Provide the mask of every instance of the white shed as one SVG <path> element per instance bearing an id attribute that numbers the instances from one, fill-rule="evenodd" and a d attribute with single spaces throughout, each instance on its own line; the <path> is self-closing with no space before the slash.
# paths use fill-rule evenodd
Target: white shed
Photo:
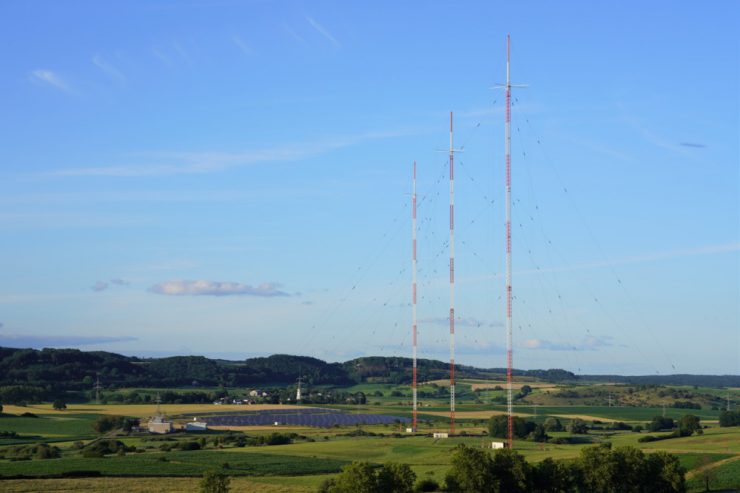
<path id="1" fill-rule="evenodd" d="M 197 421 L 194 419 L 195 420 L 191 422 L 187 422 L 185 425 L 185 431 L 207 431 L 207 423 L 205 422 L 201 422 Z"/>

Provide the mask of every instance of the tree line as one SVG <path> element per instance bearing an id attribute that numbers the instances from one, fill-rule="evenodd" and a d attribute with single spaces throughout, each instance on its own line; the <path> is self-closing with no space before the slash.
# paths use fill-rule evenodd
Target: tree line
<path id="1" fill-rule="evenodd" d="M 391 463 L 378 467 L 365 462 L 356 462 L 344 467 L 342 473 L 320 485 L 318 493 L 410 493 L 414 491 L 446 491 L 452 493 L 477 493 L 482 492 L 505 493 L 679 493 L 687 491 L 684 477 L 686 470 L 680 464 L 677 457 L 666 452 L 645 453 L 633 447 L 612 448 L 608 443 L 599 446 L 584 448 L 576 460 L 558 461 L 548 458 L 536 464 L 529 464 L 521 454 L 511 449 L 487 450 L 458 445 L 452 453 L 451 467 L 442 484 L 428 478 L 417 482 L 417 477 L 408 465 Z"/>

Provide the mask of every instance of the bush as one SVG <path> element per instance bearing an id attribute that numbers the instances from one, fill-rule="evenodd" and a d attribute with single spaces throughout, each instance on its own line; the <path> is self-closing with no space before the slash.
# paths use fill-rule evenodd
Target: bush
<path id="1" fill-rule="evenodd" d="M 178 448 L 182 451 L 192 451 L 199 450 L 201 449 L 201 445 L 197 442 L 193 441 L 188 441 L 186 442 L 182 442 L 180 443 Z"/>
<path id="2" fill-rule="evenodd" d="M 648 427 L 649 431 L 653 432 L 670 429 L 674 429 L 674 420 L 669 417 L 655 416 L 652 420 Z"/>
<path id="3" fill-rule="evenodd" d="M 496 415 L 491 417 L 488 428 L 489 436 L 500 438 L 507 438 L 508 434 L 508 417 L 505 415 Z M 518 438 L 526 438 L 530 433 L 534 432 L 537 426 L 533 421 L 527 421 L 520 417 L 516 416 L 512 419 L 513 435 Z"/>
<path id="4" fill-rule="evenodd" d="M 289 435 L 278 433 L 272 433 L 265 437 L 260 437 L 264 439 L 264 444 L 269 446 L 274 445 L 283 445 L 292 443 L 292 439 Z"/>
<path id="5" fill-rule="evenodd" d="M 324 493 L 412 493 L 416 476 L 407 464 L 387 463 L 378 469 L 366 462 L 354 462 L 344 467 L 338 477 L 323 481 L 318 491 Z"/>
<path id="6" fill-rule="evenodd" d="M 230 480 L 228 476 L 222 472 L 218 471 L 208 471 L 204 473 L 200 483 L 200 491 L 203 493 L 228 493 L 230 488 Z"/>
<path id="7" fill-rule="evenodd" d="M 678 436 L 690 436 L 695 433 L 699 434 L 703 434 L 703 432 L 700 421 L 699 417 L 690 414 L 682 416 L 677 423 L 678 427 Z"/>
<path id="8" fill-rule="evenodd" d="M 424 479 L 416 483 L 414 487 L 414 492 L 419 493 L 430 492 L 434 492 L 439 491 L 440 486 L 438 482 L 432 479 Z"/>
<path id="9" fill-rule="evenodd" d="M 689 401 L 677 401 L 673 403 L 672 407 L 682 409 L 701 409 L 701 405 L 700 404 Z"/>
<path id="10" fill-rule="evenodd" d="M 92 426 L 95 431 L 99 433 L 106 433 L 115 429 L 123 428 L 125 418 L 121 416 L 103 415 L 97 418 L 95 422 L 93 422 Z"/>
<path id="11" fill-rule="evenodd" d="M 740 411 L 722 411 L 719 416 L 719 427 L 725 427 L 740 426 Z"/>
<path id="12" fill-rule="evenodd" d="M 556 432 L 563 431 L 564 427 L 558 418 L 550 417 L 545 420 L 543 424 L 545 431 L 549 431 Z"/>
<path id="13" fill-rule="evenodd" d="M 656 437 L 651 435 L 647 435 L 639 438 L 638 437 L 638 442 L 641 443 L 646 443 L 660 440 L 661 438 Z"/>
<path id="14" fill-rule="evenodd" d="M 82 449 L 82 456 L 86 458 L 99 458 L 116 453 L 123 454 L 128 451 L 133 451 L 136 447 L 128 447 L 123 443 L 117 440 L 99 440 L 94 442 L 93 442 L 86 447 Z"/>
<path id="15" fill-rule="evenodd" d="M 57 447 L 49 445 L 45 443 L 38 443 L 40 444 L 23 445 L 5 448 L 1 453 L 0 457 L 13 461 L 22 460 L 38 459 L 42 460 L 58 458 L 60 457 L 60 449 Z"/>
<path id="16" fill-rule="evenodd" d="M 511 449 L 498 449 L 492 456 L 489 452 L 460 445 L 454 449 L 451 461 L 452 466 L 447 475 L 445 481 L 446 490 L 450 492 L 471 493 L 490 491 L 513 493 L 526 492 L 529 488 L 529 478 L 531 474 L 531 467 L 520 454 Z"/>
<path id="17" fill-rule="evenodd" d="M 580 419 L 576 418 L 571 421 L 568 427 L 568 431 L 573 434 L 588 434 L 588 427 L 584 421 Z"/>

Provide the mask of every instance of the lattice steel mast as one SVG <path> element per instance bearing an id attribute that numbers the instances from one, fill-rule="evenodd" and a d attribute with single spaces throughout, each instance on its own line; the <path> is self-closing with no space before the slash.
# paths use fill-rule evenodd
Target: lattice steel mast
<path id="1" fill-rule="evenodd" d="M 412 394 L 413 398 L 412 427 L 413 432 L 417 432 L 417 279 L 417 228 L 416 224 L 417 208 L 416 181 L 416 163 L 414 160 L 413 167 L 412 206 L 412 349 Z"/>
<path id="2" fill-rule="evenodd" d="M 505 138 L 506 191 L 506 300 L 506 308 L 507 312 L 506 319 L 507 341 L 507 408 L 508 428 L 507 437 L 509 449 L 513 447 L 513 407 L 512 384 L 513 354 L 512 294 L 512 260 L 511 237 L 511 155 L 510 151 L 511 141 L 511 92 L 510 69 L 510 37 L 507 33 L 506 89 Z"/>
<path id="3" fill-rule="evenodd" d="M 449 247 L 450 255 L 450 307 L 449 316 L 450 338 L 450 434 L 455 434 L 455 307 L 455 268 L 454 261 L 455 257 L 454 240 L 454 154 L 455 150 L 453 146 L 453 113 L 450 111 L 450 134 L 449 157 L 450 197 L 450 243 Z"/>

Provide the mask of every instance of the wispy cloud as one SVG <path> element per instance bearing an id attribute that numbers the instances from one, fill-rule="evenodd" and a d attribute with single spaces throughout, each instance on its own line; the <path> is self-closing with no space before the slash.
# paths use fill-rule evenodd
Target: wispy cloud
<path id="1" fill-rule="evenodd" d="M 98 281 L 90 288 L 94 291 L 97 292 L 101 292 L 106 290 L 109 286 L 108 282 L 102 281 Z"/>
<path id="2" fill-rule="evenodd" d="M 243 40 L 237 35 L 232 35 L 232 41 L 241 52 L 247 56 L 253 56 L 253 49 Z"/>
<path id="3" fill-rule="evenodd" d="M 337 39 L 324 27 L 311 17 L 307 16 L 306 19 L 311 26 L 323 36 L 333 44 L 333 45 L 338 48 L 342 46 Z"/>
<path id="4" fill-rule="evenodd" d="M 192 60 L 189 54 L 177 41 L 173 41 L 172 46 L 181 59 L 187 64 L 190 65 L 192 64 Z"/>
<path id="5" fill-rule="evenodd" d="M 631 256 L 608 260 L 562 266 L 546 267 L 542 267 L 538 269 L 524 269 L 515 271 L 514 274 L 519 275 L 550 273 L 568 272 L 598 268 L 613 267 L 621 265 L 626 265 L 666 260 L 688 257 L 736 252 L 740 251 L 740 243 L 736 242 L 722 244 L 708 245 L 691 248 L 671 250 L 664 251 Z M 500 272 L 489 275 L 464 278 L 460 282 L 472 282 L 502 277 L 503 273 Z"/>
<path id="6" fill-rule="evenodd" d="M 503 323 L 498 321 L 494 322 L 482 320 L 472 317 L 463 318 L 458 316 L 455 321 L 455 325 L 459 327 L 502 327 Z M 436 317 L 434 318 L 425 318 L 418 320 L 419 324 L 427 324 L 444 326 L 449 325 L 449 317 Z"/>
<path id="7" fill-rule="evenodd" d="M 98 68 L 106 75 L 115 81 L 121 84 L 125 84 L 126 78 L 124 74 L 119 70 L 111 64 L 105 60 L 99 55 L 95 55 L 92 59 L 92 63 Z"/>
<path id="8" fill-rule="evenodd" d="M 291 296 L 287 293 L 279 290 L 279 284 L 271 283 L 263 283 L 256 287 L 236 282 L 224 282 L 204 280 L 176 280 L 157 284 L 151 287 L 150 291 L 157 294 L 175 296 L 241 296 L 274 297 Z"/>
<path id="9" fill-rule="evenodd" d="M 708 147 L 705 144 L 689 142 L 680 142 L 679 146 L 680 145 L 684 147 L 695 148 L 704 148 Z"/>
<path id="10" fill-rule="evenodd" d="M 34 335 L 12 334 L 0 334 L 0 346 L 23 348 L 28 347 L 33 348 L 56 347 L 70 347 L 135 341 L 139 339 L 135 337 L 127 336 L 101 336 L 67 335 L 62 336 L 52 335 Z"/>
<path id="11" fill-rule="evenodd" d="M 152 54 L 153 54 L 155 58 L 159 59 L 165 66 L 169 67 L 173 67 L 174 64 L 173 64 L 172 60 L 159 49 L 156 48 L 152 49 Z"/>
<path id="12" fill-rule="evenodd" d="M 542 272 L 555 272 L 579 270 L 641 263 L 687 257 L 740 251 L 740 243 L 733 242 L 731 243 L 712 245 L 708 245 L 699 247 L 673 250 L 651 253 L 620 258 L 609 261 L 604 261 L 580 264 L 570 266 L 546 268 L 538 270 L 528 270 L 527 273 Z"/>
<path id="13" fill-rule="evenodd" d="M 402 129 L 393 131 L 371 132 L 349 136 L 331 138 L 314 143 L 289 145 L 278 147 L 252 150 L 241 152 L 147 152 L 136 154 L 140 160 L 144 159 L 148 162 L 115 166 L 69 168 L 45 173 L 52 176 L 90 176 L 113 177 L 140 177 L 167 176 L 185 174 L 198 174 L 219 172 L 236 167 L 273 162 L 292 162 L 320 155 L 343 148 L 369 141 L 405 136 L 419 133 L 419 129 Z"/>
<path id="14" fill-rule="evenodd" d="M 98 281 L 90 288 L 96 292 L 102 292 L 106 290 L 112 286 L 128 286 L 131 282 L 119 278 L 114 279 L 110 279 L 109 281 Z"/>
<path id="15" fill-rule="evenodd" d="M 494 355 L 501 355 L 506 353 L 506 349 L 502 346 L 488 342 L 473 342 L 457 341 L 455 349 L 457 356 L 464 356 L 483 355 L 487 356 Z M 429 341 L 420 346 L 421 352 L 420 357 L 428 358 L 430 357 L 442 360 L 449 355 L 449 344 L 446 342 L 439 342 Z M 376 345 L 372 347 L 383 353 L 404 353 L 408 350 L 408 346 L 395 344 L 397 345 Z"/>
<path id="16" fill-rule="evenodd" d="M 69 85 L 56 73 L 50 70 L 40 69 L 30 72 L 30 78 L 32 82 L 44 84 L 65 92 L 71 92 Z"/>
<path id="17" fill-rule="evenodd" d="M 564 343 L 554 342 L 543 339 L 529 339 L 522 342 L 520 347 L 533 350 L 562 351 L 594 351 L 602 348 L 613 347 L 614 345 L 611 341 L 611 337 L 595 337 L 591 336 L 583 339 L 579 342 L 575 343 Z"/>
<path id="18" fill-rule="evenodd" d="M 305 39 L 298 34 L 290 27 L 286 25 L 282 26 L 288 34 L 294 39 L 305 46 L 306 42 Z"/>

